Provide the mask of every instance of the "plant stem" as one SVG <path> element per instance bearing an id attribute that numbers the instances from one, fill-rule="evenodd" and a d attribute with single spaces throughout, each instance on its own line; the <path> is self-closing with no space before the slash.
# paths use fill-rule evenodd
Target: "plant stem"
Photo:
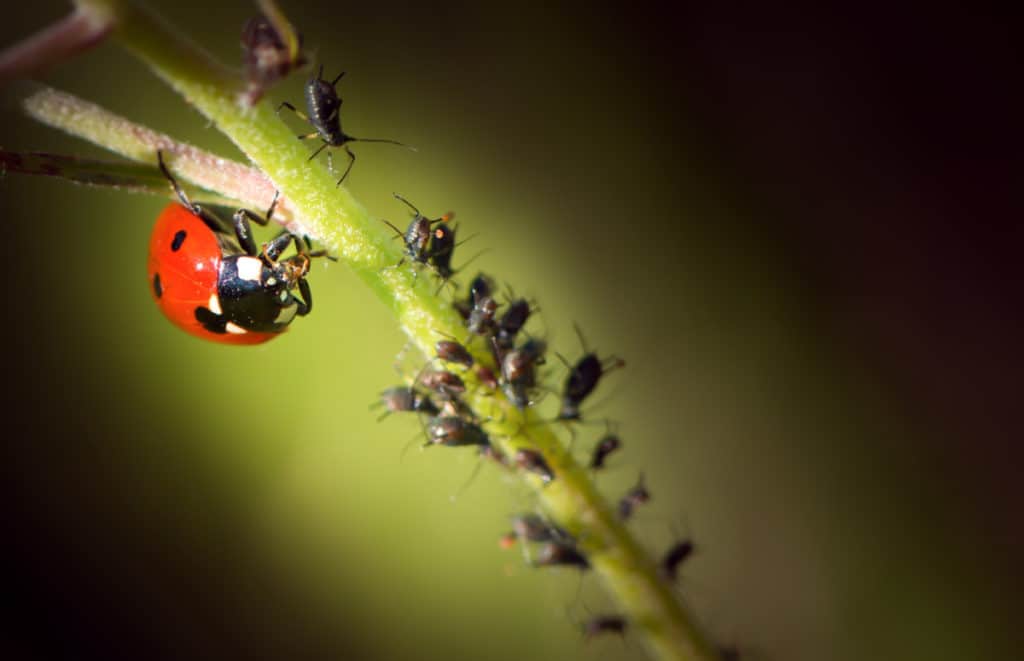
<path id="1" fill-rule="evenodd" d="M 162 149 L 171 169 L 179 176 L 201 187 L 254 209 L 267 209 L 275 193 L 274 186 L 261 171 L 182 142 L 122 117 L 99 106 L 62 91 L 43 87 L 22 101 L 28 115 L 43 123 L 89 141 L 135 161 L 150 164 L 152 173 L 159 175 L 156 165 L 156 151 Z M 275 212 L 275 220 L 292 230 L 295 213 L 290 201 L 282 197 Z M 110 164 L 109 174 L 127 165 Z M 162 194 L 169 193 L 170 188 L 164 179 Z"/>
<path id="2" fill-rule="evenodd" d="M 462 321 L 451 305 L 436 294 L 431 278 L 417 277 L 409 265 L 398 267 L 401 249 L 398 242 L 318 163 L 309 162 L 309 152 L 265 102 L 243 112 L 238 99 L 245 86 L 185 39 L 178 36 L 148 12 L 128 2 L 93 0 L 81 3 L 81 7 L 96 7 L 117 14 L 115 36 L 227 135 L 290 199 L 305 233 L 332 248 L 393 311 L 408 335 L 426 355 L 432 355 L 434 343 L 444 334 L 459 337 L 466 333 Z M 620 603 L 631 624 L 658 657 L 665 659 L 711 660 L 718 655 L 675 596 L 671 586 L 659 578 L 655 563 L 612 511 L 587 474 L 572 457 L 549 424 L 542 423 L 532 411 L 519 412 L 500 393 L 484 394 L 485 388 L 477 388 L 466 399 L 482 419 L 491 419 L 484 425 L 496 446 L 509 457 L 522 447 L 540 451 L 558 478 L 545 487 L 536 474 L 520 473 L 533 488 L 551 518 L 576 536 L 590 563 Z M 476 349 L 478 359 L 486 356 L 484 349 Z"/>

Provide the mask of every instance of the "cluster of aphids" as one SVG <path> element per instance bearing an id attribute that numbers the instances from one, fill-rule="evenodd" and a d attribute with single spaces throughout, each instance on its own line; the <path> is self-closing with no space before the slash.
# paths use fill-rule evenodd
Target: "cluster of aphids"
<path id="1" fill-rule="evenodd" d="M 407 383 L 384 390 L 379 404 L 389 413 L 410 412 L 425 417 L 426 445 L 478 446 L 482 454 L 511 470 L 517 469 L 536 475 L 544 486 L 558 480 L 558 474 L 539 451 L 520 447 L 510 460 L 497 448 L 470 407 L 461 399 L 468 389 L 464 376 L 472 374 L 478 387 L 494 392 L 499 391 L 520 411 L 537 405 L 547 391 L 538 369 L 546 363 L 547 343 L 523 331 L 535 308 L 527 299 L 510 296 L 500 298 L 492 279 L 480 273 L 471 282 L 464 298 L 456 297 L 453 304 L 463 320 L 467 337 L 463 342 L 450 337 L 436 341 L 434 357 Z M 535 512 L 512 517 L 512 530 L 500 540 L 505 549 L 520 543 L 530 565 L 536 567 L 573 567 L 582 571 L 591 568 L 587 556 L 570 533 Z M 430 220 L 414 209 L 414 216 L 405 232 L 391 226 L 405 241 L 404 259 L 432 269 L 443 283 L 451 280 L 450 262 L 454 248 L 454 230 L 448 223 L 453 213 Z M 576 362 L 564 361 L 568 373 L 557 393 L 560 402 L 554 420 L 569 423 L 582 420 L 581 408 L 606 373 L 625 364 L 617 356 L 602 358 L 584 345 L 584 353 Z M 681 565 L 695 550 L 690 539 L 674 543 L 663 556 L 659 566 L 663 580 L 674 583 Z M 621 437 L 609 430 L 592 448 L 587 466 L 593 471 L 604 470 L 610 456 L 622 447 Z M 618 518 L 626 520 L 651 497 L 642 477 L 617 502 Z M 587 639 L 604 632 L 625 633 L 629 621 L 621 615 L 599 615 L 581 625 Z M 468 347 L 476 343 L 486 348 L 487 363 L 478 360 Z"/>
<path id="2" fill-rule="evenodd" d="M 481 420 L 463 398 L 468 388 L 465 377 L 471 374 L 476 387 L 502 394 L 520 412 L 537 405 L 551 389 L 545 386 L 539 370 L 546 362 L 548 343 L 525 332 L 524 328 L 536 309 L 526 298 L 498 295 L 493 279 L 480 273 L 471 282 L 465 295 L 452 301 L 464 323 L 467 337 L 439 339 L 434 346 L 435 356 L 407 383 L 383 390 L 379 404 L 389 413 L 408 412 L 423 416 L 426 446 L 472 446 L 507 470 L 521 470 L 534 475 L 546 486 L 560 476 L 539 451 L 519 447 L 510 459 L 495 447 Z M 249 21 L 243 32 L 249 103 L 255 103 L 269 86 L 305 62 L 299 36 L 291 31 L 287 40 L 265 15 Z M 384 220 L 404 242 L 402 262 L 433 271 L 443 287 L 456 275 L 451 262 L 457 244 L 452 212 L 430 220 L 403 197 L 395 195 L 413 211 L 413 218 L 404 231 Z M 507 549 L 520 542 L 530 565 L 536 567 L 568 566 L 584 571 L 590 568 L 589 559 L 570 533 L 535 513 L 513 516 L 512 529 L 500 542 Z M 356 138 L 343 132 L 340 119 L 341 100 L 335 89 L 344 72 L 330 81 L 324 80 L 322 64 L 315 78 L 309 79 L 305 90 L 306 114 L 285 101 L 277 109 L 288 108 L 316 129 L 299 139 L 319 138 L 323 142 L 310 159 L 326 148 L 342 148 L 350 160 L 338 183 L 344 181 L 356 159 L 347 144 L 355 141 L 400 143 L 391 140 Z M 561 402 L 554 420 L 569 423 L 581 421 L 581 407 L 607 372 L 625 365 L 619 357 L 602 358 L 589 349 L 578 331 L 584 355 L 573 363 L 558 356 L 568 369 L 563 385 L 557 392 Z M 690 539 L 674 543 L 663 555 L 658 566 L 662 579 L 673 584 L 683 563 L 695 549 Z M 600 615 L 581 625 L 586 639 L 605 632 L 624 634 L 629 624 L 621 615 Z M 618 501 L 618 518 L 626 520 L 651 497 L 641 477 Z M 592 449 L 588 465 L 592 471 L 604 470 L 608 457 L 621 448 L 623 442 L 610 430 Z M 299 301 L 298 315 L 306 314 L 311 304 L 303 270 L 292 278 L 300 287 L 308 306 Z M 252 243 L 245 223 L 236 219 L 235 233 L 244 245 Z M 282 331 L 286 324 L 242 330 L 263 330 L 268 334 Z M 165 169 L 186 208 L 200 209 L 189 202 Z M 739 658 L 733 650 L 722 649 L 722 659 Z M 249 244 L 248 256 L 254 259 L 256 250 Z M 265 284 L 257 294 L 265 295 L 269 289 Z"/>

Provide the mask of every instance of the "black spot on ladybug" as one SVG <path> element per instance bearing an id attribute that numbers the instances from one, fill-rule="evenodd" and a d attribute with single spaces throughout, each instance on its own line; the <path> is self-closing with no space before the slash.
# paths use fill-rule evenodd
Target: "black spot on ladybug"
<path id="1" fill-rule="evenodd" d="M 163 290 L 159 273 L 155 273 L 153 277 L 153 289 L 156 297 L 161 299 Z"/>
<path id="2" fill-rule="evenodd" d="M 203 307 L 197 307 L 194 313 L 196 320 L 208 331 L 212 333 L 221 334 L 226 333 L 226 319 L 219 315 L 214 314 L 211 310 Z"/>
<path id="3" fill-rule="evenodd" d="M 180 230 L 175 233 L 172 241 L 171 246 L 172 251 L 177 252 L 181 247 L 183 243 L 186 238 L 187 234 L 185 230 Z"/>

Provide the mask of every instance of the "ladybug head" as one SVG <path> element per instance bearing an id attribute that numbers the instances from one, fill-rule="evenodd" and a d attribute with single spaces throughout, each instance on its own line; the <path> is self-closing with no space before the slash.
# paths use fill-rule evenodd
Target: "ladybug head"
<path id="1" fill-rule="evenodd" d="M 271 266 L 274 278 L 282 288 L 291 289 L 297 286 L 298 282 L 308 274 L 311 260 L 310 255 L 303 253 L 299 253 L 290 257 L 274 262 Z"/>

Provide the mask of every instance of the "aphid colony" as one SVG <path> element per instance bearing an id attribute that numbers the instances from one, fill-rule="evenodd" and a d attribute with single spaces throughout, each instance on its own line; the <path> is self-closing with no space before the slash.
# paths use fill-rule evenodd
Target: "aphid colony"
<path id="1" fill-rule="evenodd" d="M 452 303 L 463 320 L 467 336 L 463 341 L 445 337 L 436 341 L 433 357 L 407 383 L 385 389 L 376 405 L 385 409 L 381 419 L 393 413 L 414 413 L 422 417 L 427 446 L 438 445 L 453 447 L 472 445 L 507 470 L 518 470 L 534 475 L 543 487 L 559 478 L 543 454 L 532 448 L 517 448 L 510 458 L 503 455 L 483 428 L 483 423 L 461 399 L 472 388 L 502 392 L 513 406 L 521 410 L 535 406 L 549 392 L 539 371 L 547 362 L 548 343 L 531 335 L 524 329 L 536 308 L 528 299 L 498 293 L 493 279 L 481 273 L 472 278 L 464 295 L 455 297 Z M 512 530 L 501 538 L 501 547 L 510 548 L 520 543 L 529 564 L 534 567 L 572 567 L 584 572 L 591 567 L 588 558 L 570 533 L 536 513 L 525 513 L 512 517 Z M 567 368 L 563 384 L 557 391 L 560 404 L 554 420 L 570 424 L 582 420 L 582 406 L 608 372 L 625 364 L 617 357 L 602 357 L 588 349 L 577 327 L 584 354 L 574 363 L 559 357 Z M 449 282 L 453 272 L 449 267 L 455 244 L 433 245 L 434 237 L 454 214 L 428 219 L 406 200 L 399 198 L 414 212 L 405 232 L 384 220 L 404 242 L 403 261 L 410 261 L 414 267 L 432 270 L 440 281 Z M 607 433 L 595 441 L 587 464 L 592 471 L 605 469 L 611 456 L 622 447 L 622 441 L 610 424 Z M 675 582 L 680 565 L 693 552 L 693 543 L 684 539 L 668 549 L 658 567 L 665 582 Z M 619 615 L 597 615 L 580 626 L 586 640 L 603 633 L 625 634 L 629 620 Z M 642 477 L 620 497 L 617 510 L 621 520 L 628 520 L 651 496 Z M 437 255 L 443 255 L 444 268 L 437 268 Z M 446 226 L 442 234 L 455 233 Z M 466 385 L 470 376 L 476 385 Z"/>
<path id="2" fill-rule="evenodd" d="M 233 344 L 260 344 L 284 332 L 294 318 L 310 314 L 313 299 L 306 279 L 311 259 L 324 253 L 311 251 L 308 239 L 284 232 L 259 248 L 253 239 L 249 221 L 266 225 L 274 213 L 277 195 L 264 217 L 240 208 L 229 224 L 205 207 L 193 202 L 166 168 L 162 153 L 157 154 L 158 165 L 180 201 L 167 206 L 157 221 L 150 243 L 149 278 L 154 298 L 167 317 L 185 331 L 208 340 Z M 520 412 L 538 404 L 549 391 L 539 370 L 547 364 L 548 343 L 524 331 L 536 308 L 528 299 L 498 293 L 493 279 L 481 273 L 472 279 L 465 294 L 451 301 L 465 324 L 466 339 L 446 337 L 436 341 L 434 357 L 407 382 L 384 390 L 377 405 L 385 409 L 381 419 L 392 413 L 414 413 L 421 417 L 426 446 L 473 447 L 506 470 L 528 472 L 544 487 L 560 479 L 557 470 L 539 450 L 521 446 L 508 458 L 493 444 L 481 421 L 462 398 L 472 388 L 503 395 Z M 291 30 L 287 39 L 267 17 L 260 16 L 247 23 L 242 35 L 248 88 L 243 98 L 254 104 L 271 84 L 305 63 L 299 36 Z M 443 287 L 452 283 L 456 230 L 451 212 L 431 220 L 398 194 L 394 195 L 414 213 L 405 231 L 383 220 L 403 242 L 403 257 L 397 266 L 431 270 Z M 590 561 L 571 534 L 534 512 L 512 516 L 512 530 L 500 540 L 509 549 L 519 542 L 530 566 L 590 569 Z M 278 108 L 291 110 L 315 129 L 299 139 L 318 138 L 323 142 L 310 159 L 325 149 L 343 148 L 350 160 L 338 183 L 345 181 L 356 159 L 347 144 L 358 141 L 399 143 L 389 140 L 355 138 L 342 131 L 337 84 L 345 72 L 327 82 L 321 66 L 305 87 L 306 113 L 283 101 Z M 577 327 L 583 355 L 573 363 L 556 354 L 567 369 L 553 420 L 568 424 L 581 422 L 581 407 L 607 373 L 625 365 L 615 356 L 601 357 L 587 346 Z M 681 564 L 694 552 L 693 542 L 683 539 L 670 546 L 658 565 L 663 581 L 675 582 Z M 611 426 L 593 445 L 588 463 L 590 471 L 601 471 L 623 444 Z M 580 626 L 586 640 L 604 633 L 625 634 L 629 620 L 619 615 L 597 615 Z M 651 498 L 642 476 L 618 501 L 617 514 L 623 522 Z M 285 258 L 281 255 L 294 243 L 295 255 Z M 722 650 L 722 658 L 737 658 L 733 650 Z"/>

